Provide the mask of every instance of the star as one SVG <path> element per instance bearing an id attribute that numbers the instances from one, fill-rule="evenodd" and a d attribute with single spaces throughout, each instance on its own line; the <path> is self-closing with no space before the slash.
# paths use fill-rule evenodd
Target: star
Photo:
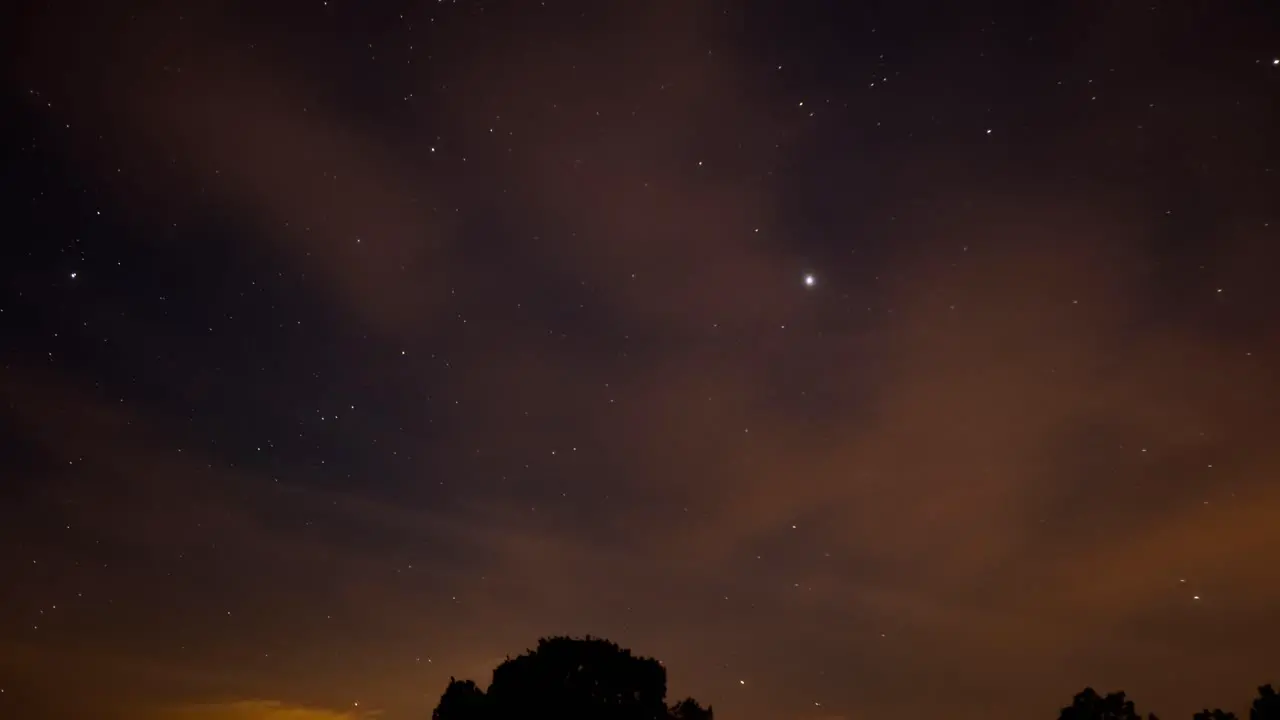
<path id="1" fill-rule="evenodd" d="M 806 273 L 803 277 L 803 282 L 806 287 L 812 287 L 816 286 L 816 276 L 811 273 Z"/>

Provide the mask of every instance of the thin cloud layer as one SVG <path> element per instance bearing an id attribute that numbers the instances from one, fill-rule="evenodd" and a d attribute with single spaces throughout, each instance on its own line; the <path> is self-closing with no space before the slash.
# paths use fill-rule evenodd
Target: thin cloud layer
<path id="1" fill-rule="evenodd" d="M 154 715 L 154 720 L 366 720 L 377 715 L 354 710 L 350 711 L 338 711 L 291 705 L 279 701 L 261 700 L 242 700 L 222 703 L 196 704 L 160 710 Z"/>
<path id="2" fill-rule="evenodd" d="M 161 225 L 165 203 L 200 194 L 245 230 L 226 245 L 249 255 L 263 250 L 365 345 L 330 348 L 343 380 L 377 392 L 376 413 L 346 399 L 329 403 L 356 418 L 332 442 L 332 456 L 395 453 L 395 464 L 321 489 L 293 471 L 238 465 L 239 450 L 214 446 L 162 410 L 118 402 L 85 378 L 15 362 L 1 387 L 25 442 L 75 463 L 39 498 L 97 537 L 138 547 L 165 538 L 155 557 L 198 554 L 202 591 L 172 598 L 172 628 L 203 628 L 146 650 L 179 664 L 240 663 L 247 683 L 269 675 L 294 697 L 326 697 L 341 683 L 408 715 L 428 709 L 449 675 L 484 677 L 494 661 L 548 633 L 599 633 L 666 660 L 674 685 L 733 713 L 796 712 L 796 693 L 812 718 L 894 712 L 907 718 L 937 712 L 918 687 L 1002 697 L 1001 713 L 1026 712 L 1093 682 L 1190 706 L 1269 661 L 1268 609 L 1280 600 L 1280 581 L 1258 560 L 1279 548 L 1276 427 L 1275 339 L 1223 321 L 1232 304 L 1257 300 L 1266 281 L 1248 264 L 1257 243 L 1224 227 L 1217 272 L 1238 282 L 1222 294 L 1209 277 L 1203 289 L 1224 314 L 1176 315 L 1157 258 L 1163 220 L 1107 192 L 1002 182 L 956 187 L 947 173 L 921 187 L 913 178 L 926 159 L 906 152 L 900 176 L 881 179 L 926 200 L 929 210 L 873 229 L 902 239 L 892 251 L 841 258 L 812 290 L 798 281 L 813 259 L 796 257 L 788 240 L 787 213 L 798 202 L 782 184 L 726 166 L 736 154 L 712 141 L 727 118 L 746 118 L 742 140 L 773 154 L 781 121 L 747 90 L 750 68 L 730 53 L 710 53 L 695 9 L 672 16 L 617 16 L 605 22 L 653 41 L 611 44 L 598 68 L 581 68 L 515 29 L 456 69 L 455 87 L 483 87 L 416 129 L 386 136 L 322 96 L 322 83 L 275 57 L 229 52 L 248 43 L 210 5 L 203 31 L 189 38 L 181 80 L 150 73 L 119 91 L 96 65 L 53 65 L 80 95 L 77 120 L 104 117 L 111 141 L 90 152 L 107 165 L 127 147 L 137 185 L 156 189 L 161 202 L 120 200 L 141 226 Z M 251 701 L 176 709 L 180 718 L 334 720 L 361 715 Z M 140 73 L 164 54 L 137 29 L 98 49 Z M 420 393 L 414 375 L 447 362 L 448 382 Z M 215 615 L 252 618 L 237 633 L 208 624 Z M 582 77 L 563 97 L 545 89 L 566 72 Z M 243 608 L 223 591 L 229 577 L 249 586 Z M 284 657 L 291 671 L 255 670 L 259 656 Z M 459 153 L 478 136 L 495 139 L 472 157 Z M 420 422 L 428 401 L 444 407 L 439 421 Z M 128 681 L 144 689 L 157 681 L 141 670 Z M 1090 143 L 1068 132 L 1064 153 Z M 123 598 L 130 583 L 103 580 Z M 421 86 L 449 85 L 423 71 Z"/>

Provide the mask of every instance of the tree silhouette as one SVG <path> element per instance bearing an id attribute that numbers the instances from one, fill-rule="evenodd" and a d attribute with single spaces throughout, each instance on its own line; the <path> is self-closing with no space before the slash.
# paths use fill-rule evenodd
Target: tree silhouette
<path id="1" fill-rule="evenodd" d="M 1124 692 L 1110 693 L 1104 697 L 1099 695 L 1093 688 L 1087 687 L 1073 698 L 1072 705 L 1062 708 L 1058 720 L 1143 720 L 1136 711 L 1133 702 L 1127 699 Z M 1149 719 L 1154 720 L 1154 715 Z"/>
<path id="2" fill-rule="evenodd" d="M 662 664 L 651 658 L 639 657 L 609 641 L 588 636 L 584 638 L 554 637 L 539 640 L 537 647 L 515 658 L 508 658 L 495 669 L 487 691 L 482 691 L 474 682 L 451 679 L 433 713 L 433 720 L 514 720 L 535 717 L 554 717 L 558 720 L 714 720 L 711 707 L 704 708 L 694 699 L 688 698 L 668 707 L 666 703 L 666 672 Z"/>
<path id="3" fill-rule="evenodd" d="M 713 713 L 710 707 L 704 708 L 695 700 L 691 697 L 683 700 L 668 708 L 668 717 L 672 720 L 713 720 Z"/>
<path id="4" fill-rule="evenodd" d="M 486 720 L 491 715 L 486 694 L 471 680 L 459 681 L 452 677 L 432 715 L 433 720 Z"/>
<path id="5" fill-rule="evenodd" d="M 1142 720 L 1135 709 L 1133 702 L 1128 700 L 1124 692 L 1111 693 L 1103 697 L 1091 688 L 1086 688 L 1073 698 L 1073 704 L 1061 709 L 1059 720 Z M 1258 687 L 1258 697 L 1253 701 L 1248 720 L 1280 720 L 1280 694 L 1269 684 Z M 1205 709 L 1193 715 L 1193 720 L 1239 720 L 1235 713 L 1218 709 Z M 1148 720 L 1156 720 L 1155 715 L 1148 715 Z"/>
<path id="6" fill-rule="evenodd" d="M 1249 716 L 1250 720 L 1280 720 L 1280 697 L 1269 683 L 1258 688 L 1259 695 L 1253 702 Z"/>

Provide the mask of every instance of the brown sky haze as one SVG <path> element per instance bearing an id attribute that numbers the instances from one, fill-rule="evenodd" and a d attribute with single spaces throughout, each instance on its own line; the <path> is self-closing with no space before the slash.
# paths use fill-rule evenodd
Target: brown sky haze
<path id="1" fill-rule="evenodd" d="M 44 700 L 55 687 L 73 714 L 89 707 L 180 707 L 173 720 L 354 720 L 353 701 L 397 717 L 425 717 L 450 675 L 476 675 L 548 633 L 597 633 L 667 662 L 675 695 L 693 694 L 729 717 L 937 716 L 937 694 L 975 700 L 943 713 L 954 718 L 1051 714 L 1083 685 L 1124 690 L 1161 712 L 1242 701 L 1273 667 L 1280 579 L 1271 568 L 1280 540 L 1274 333 L 1239 318 L 1271 306 L 1256 215 L 1227 209 L 1213 231 L 1214 258 L 1188 283 L 1166 257 L 1166 219 L 1137 188 L 1038 176 L 1011 156 L 977 170 L 922 143 L 867 183 L 929 209 L 883 221 L 874 250 L 851 223 L 825 256 L 797 252 L 788 221 L 809 191 L 738 163 L 824 142 L 755 83 L 763 68 L 733 41 L 693 4 L 601 19 L 589 33 L 538 34 L 497 16 L 472 35 L 442 40 L 400 76 L 436 103 L 385 128 L 346 99 L 362 90 L 338 68 L 330 76 L 289 57 L 289 43 L 250 53 L 268 30 L 237 20 L 235 3 L 191 9 L 188 32 L 159 34 L 145 21 L 99 35 L 78 61 L 56 48 L 57 18 L 33 22 L 24 72 L 68 104 L 76 154 L 103 174 L 114 212 L 159 244 L 178 211 L 225 220 L 230 252 L 265 257 L 327 315 L 279 321 L 349 326 L 330 358 L 307 359 L 323 386 L 379 388 L 375 402 L 318 394 L 316 414 L 367 424 L 358 430 L 290 429 L 327 446 L 307 467 L 394 447 L 394 476 L 308 483 L 291 470 L 242 462 L 247 450 L 201 436 L 208 423 L 236 425 L 235 411 L 124 401 L 93 374 L 10 353 L 0 388 L 17 439 L 66 466 L 32 485 L 25 502 L 101 540 L 103 550 L 69 550 L 33 511 L 7 557 L 37 556 L 53 570 L 26 578 L 18 608 L 89 585 L 112 599 L 35 638 L 0 632 L 6 682 Z M 1043 141 L 1064 157 L 1098 152 L 1094 128 L 1082 116 Z M 1201 206 L 1231 208 L 1253 192 L 1205 181 L 1193 193 Z M 525 306 L 562 295 L 573 318 L 556 327 Z M 1118 30 L 1102 22 L 1079 52 L 1107 55 Z M 1215 152 L 1226 166 L 1240 161 L 1246 139 L 1219 134 Z M 249 362 L 261 348 L 227 335 L 219 353 Z M 870 135 L 843 163 L 879 164 Z M 430 368 L 448 377 L 431 393 L 407 381 Z M 141 353 L 166 357 L 171 337 L 152 333 Z M 861 186 L 822 191 L 859 208 Z M 1212 118 L 1186 116 L 1183 134 L 1208 133 Z M 449 421 L 422 422 L 428 403 L 447 406 Z M 228 697 L 289 699 L 196 706 Z M 113 189 L 110 166 L 122 157 L 129 166 Z M 443 154 L 453 159 L 448 171 L 422 169 Z"/>

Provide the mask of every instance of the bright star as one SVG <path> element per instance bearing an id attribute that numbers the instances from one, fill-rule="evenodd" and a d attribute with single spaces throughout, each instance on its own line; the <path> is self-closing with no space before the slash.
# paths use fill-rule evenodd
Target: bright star
<path id="1" fill-rule="evenodd" d="M 816 279 L 815 275 L 811 273 L 806 273 L 803 278 L 804 285 L 807 287 L 814 287 L 816 284 Z"/>

